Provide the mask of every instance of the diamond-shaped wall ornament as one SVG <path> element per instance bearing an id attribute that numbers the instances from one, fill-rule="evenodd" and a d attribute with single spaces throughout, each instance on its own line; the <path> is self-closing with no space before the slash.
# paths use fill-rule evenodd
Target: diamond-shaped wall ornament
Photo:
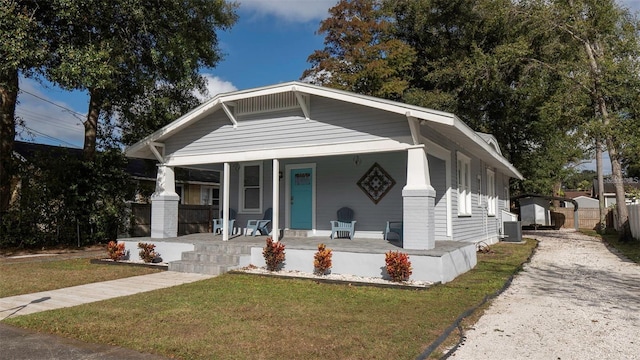
<path id="1" fill-rule="evenodd" d="M 362 177 L 357 184 L 376 205 L 390 190 L 394 186 L 396 182 L 378 163 L 374 163 L 371 167 Z"/>

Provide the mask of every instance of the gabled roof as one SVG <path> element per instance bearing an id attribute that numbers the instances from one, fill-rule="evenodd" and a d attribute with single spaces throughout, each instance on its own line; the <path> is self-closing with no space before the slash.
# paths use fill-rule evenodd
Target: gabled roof
<path id="1" fill-rule="evenodd" d="M 148 158 L 155 156 L 158 160 L 162 160 L 162 155 L 156 146 L 184 128 L 218 110 L 223 110 L 235 126 L 239 125 L 227 106 L 233 106 L 236 102 L 244 99 L 289 92 L 296 94 L 300 107 L 308 118 L 309 113 L 300 95 L 312 95 L 364 106 L 401 115 L 417 120 L 422 124 L 431 125 L 439 130 L 446 129 L 446 136 L 483 160 L 499 168 L 512 177 L 523 179 L 519 171 L 503 157 L 494 137 L 488 134 L 477 133 L 453 114 L 426 108 L 354 93 L 350 92 L 294 81 L 285 83 L 251 89 L 219 94 L 194 109 L 176 120 L 151 134 L 125 150 L 126 156 Z"/>

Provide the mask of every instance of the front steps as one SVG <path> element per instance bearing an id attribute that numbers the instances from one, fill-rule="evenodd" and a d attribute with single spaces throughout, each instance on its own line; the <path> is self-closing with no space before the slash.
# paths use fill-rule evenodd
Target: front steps
<path id="1" fill-rule="evenodd" d="M 167 270 L 180 272 L 206 274 L 209 275 L 219 275 L 234 269 L 249 265 L 251 256 L 251 245 L 236 244 L 230 243 L 196 243 L 194 251 L 182 252 L 181 260 L 169 262 Z"/>
<path id="2" fill-rule="evenodd" d="M 287 229 L 283 231 L 283 238 L 304 238 L 308 237 L 308 230 L 295 230 Z"/>

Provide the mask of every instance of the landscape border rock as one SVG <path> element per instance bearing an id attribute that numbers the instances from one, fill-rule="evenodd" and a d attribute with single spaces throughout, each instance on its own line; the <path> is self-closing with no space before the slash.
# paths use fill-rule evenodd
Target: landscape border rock
<path id="1" fill-rule="evenodd" d="M 296 279 L 312 281 L 317 283 L 336 284 L 352 286 L 366 286 L 382 288 L 389 288 L 407 290 L 426 290 L 435 285 L 440 284 L 440 282 L 431 283 L 414 281 L 404 282 L 399 283 L 379 278 L 368 278 L 350 275 L 336 274 L 318 275 L 296 271 L 289 271 L 283 270 L 272 272 L 262 268 L 243 268 L 228 272 L 234 274 L 245 274 L 257 276 L 281 278 L 282 279 Z"/>

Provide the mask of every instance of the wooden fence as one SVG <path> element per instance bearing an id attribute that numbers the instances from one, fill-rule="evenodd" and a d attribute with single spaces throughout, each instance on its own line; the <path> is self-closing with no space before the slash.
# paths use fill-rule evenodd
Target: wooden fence
<path id="1" fill-rule="evenodd" d="M 194 233 L 202 233 L 211 231 L 211 218 L 217 217 L 218 209 L 208 205 L 179 205 L 178 212 L 178 235 L 184 235 Z M 147 237 L 151 235 L 151 204 L 132 204 L 131 209 L 132 216 L 131 227 L 131 235 L 135 237 Z"/>
<path id="2" fill-rule="evenodd" d="M 597 229 L 600 219 L 599 209 L 585 208 L 578 208 L 578 224 L 579 228 L 590 229 Z M 574 229 L 574 208 L 557 208 L 552 211 L 552 217 L 555 221 L 556 228 L 560 228 L 556 225 L 563 224 L 559 227 Z M 613 227 L 613 214 L 611 210 L 607 208 L 606 223 L 606 228 Z"/>

